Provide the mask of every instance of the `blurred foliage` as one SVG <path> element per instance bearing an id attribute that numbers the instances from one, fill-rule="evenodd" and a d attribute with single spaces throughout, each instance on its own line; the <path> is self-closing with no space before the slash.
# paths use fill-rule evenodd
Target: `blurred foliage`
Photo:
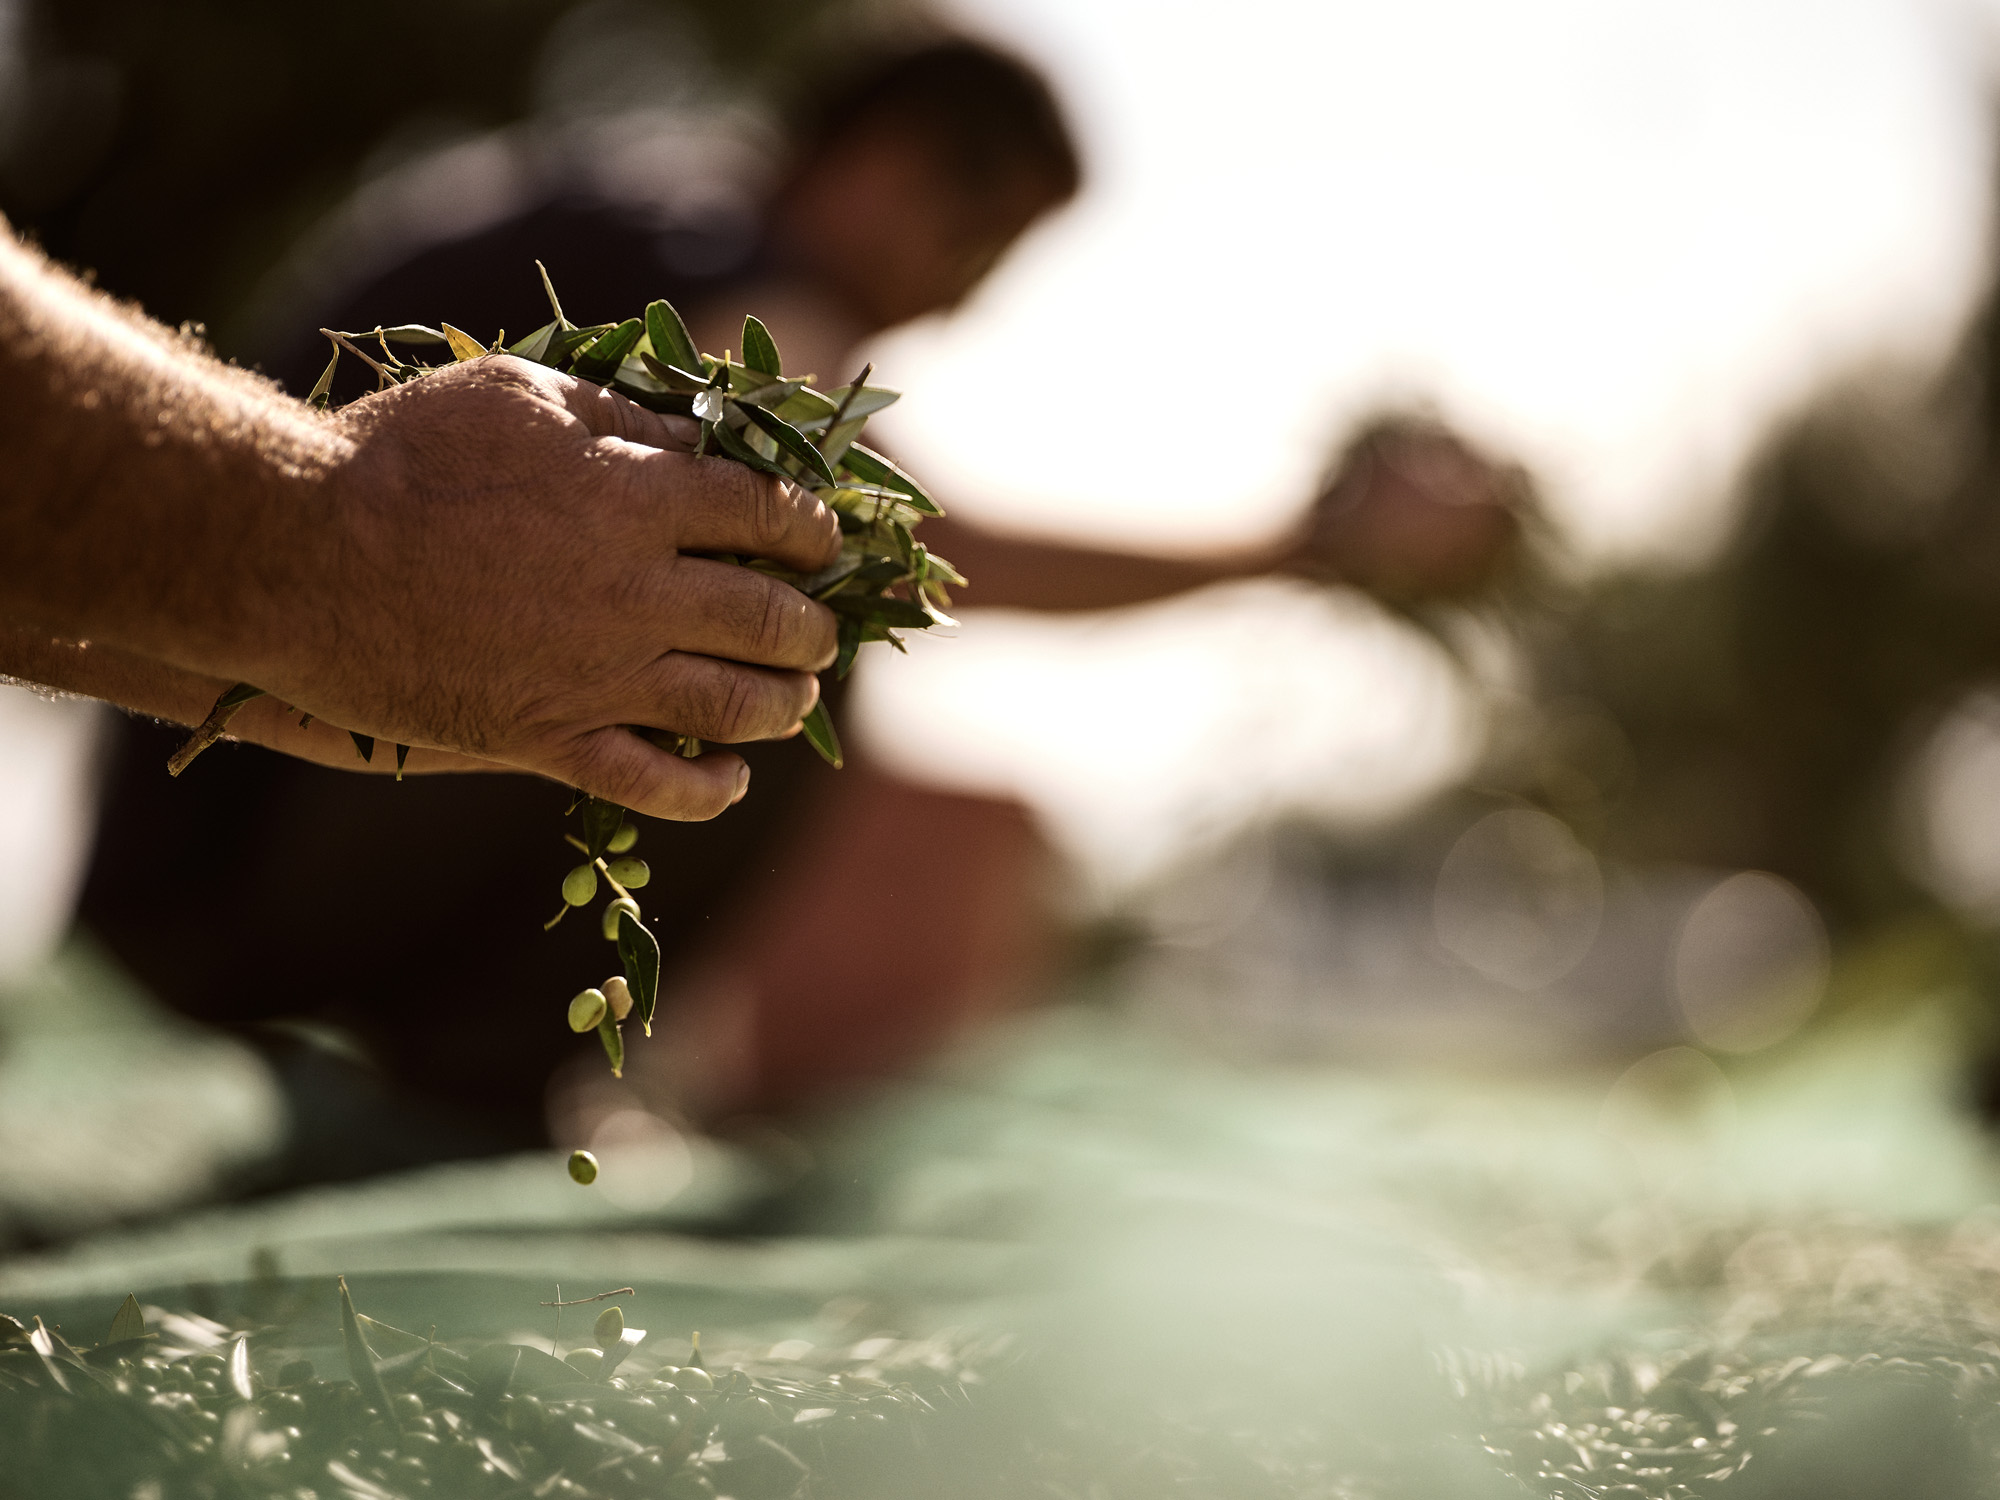
<path id="1" fill-rule="evenodd" d="M 2000 302 L 1988 301 L 1946 370 L 1930 375 L 1881 372 L 1840 380 L 1774 432 L 1747 477 L 1742 520 L 1715 560 L 1693 572 L 1628 574 L 1588 585 L 1524 621 L 1536 705 L 1500 746 L 1492 779 L 1561 815 L 1604 855 L 1625 861 L 1771 869 L 1811 894 L 1838 935 L 1936 906 L 1908 870 L 1906 779 L 1912 759 L 1954 704 L 2000 674 L 2000 461 L 1996 461 Z"/>
<path id="2" fill-rule="evenodd" d="M 552 60 L 604 68 L 606 108 L 638 107 L 654 89 L 663 103 L 685 95 L 689 75 L 709 75 L 722 90 L 758 96 L 780 93 L 802 54 L 883 9 L 860 0 L 766 0 L 753 8 L 715 0 L 434 0 L 418 5 L 362 0 L 335 7 L 271 6 L 235 0 L 17 0 L 15 77 L 0 77 L 0 210 L 50 252 L 166 320 L 214 324 L 226 355 L 228 316 L 301 233 L 375 170 L 430 143 L 517 123 L 533 116 L 547 91 Z"/>

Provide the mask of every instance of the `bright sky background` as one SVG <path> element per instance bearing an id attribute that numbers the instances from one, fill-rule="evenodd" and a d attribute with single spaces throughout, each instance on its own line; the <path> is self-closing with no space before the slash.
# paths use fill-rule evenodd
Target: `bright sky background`
<path id="1" fill-rule="evenodd" d="M 910 393 L 884 425 L 912 466 L 969 516 L 994 523 L 1178 546 L 1267 532 L 1295 512 L 1347 424 L 1387 397 L 1430 399 L 1452 421 L 1531 464 L 1577 545 L 1596 560 L 1697 553 L 1716 533 L 1731 477 L 1769 421 L 1836 369 L 1870 359 L 1929 362 L 1948 346 L 1983 275 L 1992 116 L 1986 102 L 1994 13 L 1950 0 L 1418 0 L 1360 5 L 1339 0 L 957 0 L 963 20 L 1049 69 L 1089 151 L 1083 200 L 1030 239 L 959 316 L 900 334 L 880 352 L 883 375 Z M 1439 704 L 1439 666 L 1425 649 L 1348 606 L 1303 611 L 1295 598 L 1231 598 L 1226 651 L 1216 651 L 1201 602 L 1082 626 L 987 616 L 910 664 L 877 662 L 863 688 L 862 723 L 914 773 L 1025 794 L 1096 873 L 1118 882 L 1258 810 L 1378 811 L 1403 803 L 1467 761 L 1477 715 Z M 1161 749 L 1162 712 L 1184 728 Z"/>

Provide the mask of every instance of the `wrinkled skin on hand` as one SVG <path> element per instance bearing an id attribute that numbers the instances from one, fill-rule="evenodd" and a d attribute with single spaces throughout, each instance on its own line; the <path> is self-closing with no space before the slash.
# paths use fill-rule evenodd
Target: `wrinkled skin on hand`
<path id="1" fill-rule="evenodd" d="M 790 734 L 817 699 L 816 673 L 834 659 L 836 626 L 829 610 L 764 574 L 698 554 L 727 552 L 812 572 L 838 556 L 839 530 L 833 514 L 809 493 L 725 459 L 693 457 L 694 424 L 648 412 L 616 394 L 526 361 L 499 355 L 459 365 L 357 402 L 330 418 L 340 440 L 338 457 L 308 481 L 304 523 L 315 534 L 310 564 L 286 581 L 295 597 L 278 646 L 256 680 L 276 701 L 249 704 L 232 730 L 298 752 L 297 727 L 284 728 L 280 701 L 331 725 L 418 747 L 411 769 L 448 769 L 474 761 L 542 774 L 657 818 L 710 818 L 740 795 L 748 769 L 727 751 L 682 760 L 633 733 L 634 725 L 732 743 Z"/>

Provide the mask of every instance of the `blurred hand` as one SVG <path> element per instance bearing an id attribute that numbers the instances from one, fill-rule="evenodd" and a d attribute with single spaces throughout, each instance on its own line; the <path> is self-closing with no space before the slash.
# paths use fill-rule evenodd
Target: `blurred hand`
<path id="1" fill-rule="evenodd" d="M 816 571 L 838 556 L 836 519 L 810 494 L 727 460 L 691 456 L 694 423 L 655 415 L 615 394 L 529 362 L 502 356 L 470 362 L 357 402 L 334 417 L 338 456 L 307 480 L 300 539 L 310 554 L 287 572 L 295 595 L 254 681 L 275 697 L 341 728 L 545 775 L 656 817 L 711 817 L 740 795 L 748 768 L 727 752 L 686 760 L 658 749 L 626 726 L 666 729 L 724 743 L 779 736 L 793 729 L 818 698 L 814 673 L 834 659 L 835 622 L 827 609 L 762 573 L 689 553 L 720 552 L 767 558 L 795 571 Z M 256 737 L 283 742 L 274 722 Z"/>
<path id="2" fill-rule="evenodd" d="M 1519 504 L 1523 486 L 1519 472 L 1495 465 L 1441 426 L 1394 421 L 1377 426 L 1354 443 L 1330 486 L 1316 500 L 1303 533 L 1293 544 L 1284 564 L 1289 570 L 1338 579 L 1395 601 L 1460 597 L 1474 593 L 1496 575 L 1514 549 L 1520 534 Z"/>

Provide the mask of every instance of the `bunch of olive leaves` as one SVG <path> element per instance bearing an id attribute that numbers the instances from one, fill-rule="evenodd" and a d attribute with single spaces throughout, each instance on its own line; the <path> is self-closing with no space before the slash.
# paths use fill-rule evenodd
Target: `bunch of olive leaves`
<path id="1" fill-rule="evenodd" d="M 946 585 L 966 582 L 950 564 L 913 538 L 915 525 L 943 512 L 907 472 L 857 440 L 869 417 L 898 400 L 898 392 L 867 385 L 868 366 L 852 384 L 822 392 L 811 387 L 811 377 L 785 377 L 772 335 L 756 316 L 745 318 L 741 359 L 700 354 L 675 308 L 662 299 L 620 323 L 578 328 L 566 318 L 545 270 L 537 265 L 555 317 L 513 344 L 483 345 L 460 329 L 412 324 L 355 333 L 321 330 L 334 346 L 331 360 L 307 399 L 324 410 L 342 355 L 352 355 L 373 369 L 382 388 L 420 378 L 438 367 L 401 358 L 395 350 L 444 345 L 456 362 L 503 352 L 559 369 L 614 390 L 653 411 L 695 418 L 701 426 L 695 453 L 723 456 L 810 489 L 836 513 L 843 537 L 839 560 L 814 575 L 798 575 L 761 560 L 726 558 L 783 580 L 830 607 L 838 621 L 837 675 L 846 676 L 861 644 L 883 640 L 903 649 L 897 631 L 950 623 Z M 633 1013 L 650 1036 L 660 977 L 660 952 L 632 893 L 650 878 L 644 861 L 628 854 L 638 835 L 616 803 L 579 794 L 569 812 L 581 815 L 581 837 L 565 835 L 584 857 L 562 880 L 563 905 L 547 926 L 597 898 L 601 883 L 615 893 L 602 912 L 603 935 L 616 942 L 624 974 L 577 994 L 568 1011 L 572 1030 L 598 1032 L 615 1074 L 623 1071 L 623 1021 Z M 220 695 L 209 715 L 168 763 L 175 776 L 223 734 L 232 715 L 264 690 L 239 682 Z M 837 736 L 823 702 L 802 721 L 805 739 L 834 767 L 843 764 Z M 640 729 L 659 746 L 692 758 L 702 747 L 692 736 Z M 363 762 L 373 762 L 374 739 L 351 735 Z M 395 746 L 399 781 L 410 748 Z"/>

